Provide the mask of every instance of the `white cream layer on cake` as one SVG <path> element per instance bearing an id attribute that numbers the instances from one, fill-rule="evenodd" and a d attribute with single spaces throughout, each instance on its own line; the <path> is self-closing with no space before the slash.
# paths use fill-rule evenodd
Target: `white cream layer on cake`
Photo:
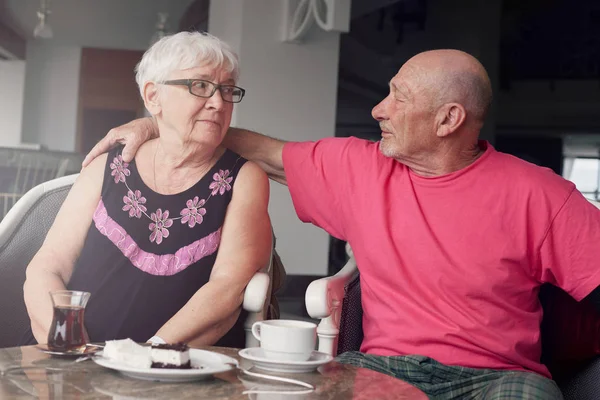
<path id="1" fill-rule="evenodd" d="M 145 347 L 138 344 L 130 339 L 124 339 L 122 340 L 114 340 L 106 342 L 102 355 L 106 358 L 135 368 L 150 368 L 152 364 L 150 352 L 150 347 Z"/>
<path id="2" fill-rule="evenodd" d="M 153 363 L 160 364 L 167 366 L 180 367 L 189 363 L 190 361 L 189 350 L 180 350 L 159 348 L 155 346 L 152 346 L 151 353 L 151 359 Z"/>

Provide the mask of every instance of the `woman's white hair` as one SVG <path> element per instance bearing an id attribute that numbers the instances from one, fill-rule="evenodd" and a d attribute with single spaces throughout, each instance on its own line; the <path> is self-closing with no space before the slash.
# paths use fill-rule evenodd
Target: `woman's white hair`
<path id="1" fill-rule="evenodd" d="M 207 65 L 226 70 L 237 83 L 239 74 L 238 55 L 233 52 L 229 45 L 213 35 L 201 32 L 180 32 L 175 34 L 166 36 L 159 40 L 148 49 L 135 69 L 136 75 L 136 81 L 141 93 L 146 82 L 161 82 L 168 79 L 169 75 L 176 70 L 182 70 Z"/>

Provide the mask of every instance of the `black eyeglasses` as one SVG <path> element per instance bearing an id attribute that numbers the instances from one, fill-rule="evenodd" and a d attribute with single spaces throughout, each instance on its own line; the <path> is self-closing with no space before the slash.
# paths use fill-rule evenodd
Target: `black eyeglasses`
<path id="1" fill-rule="evenodd" d="M 232 85 L 223 85 L 204 80 L 194 79 L 180 79 L 178 80 L 170 80 L 161 82 L 162 84 L 169 85 L 180 85 L 187 86 L 189 90 L 189 93 L 195 96 L 205 98 L 209 98 L 213 96 L 217 89 L 218 89 L 224 102 L 237 103 L 241 102 L 245 94 L 245 89 Z"/>

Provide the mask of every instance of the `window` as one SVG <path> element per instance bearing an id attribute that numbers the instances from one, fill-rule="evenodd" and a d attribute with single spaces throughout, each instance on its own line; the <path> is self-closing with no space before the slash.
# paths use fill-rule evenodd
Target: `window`
<path id="1" fill-rule="evenodd" d="M 567 157 L 564 161 L 563 175 L 567 179 L 573 182 L 577 188 L 586 198 L 597 201 L 600 200 L 600 158 L 596 157 Z"/>

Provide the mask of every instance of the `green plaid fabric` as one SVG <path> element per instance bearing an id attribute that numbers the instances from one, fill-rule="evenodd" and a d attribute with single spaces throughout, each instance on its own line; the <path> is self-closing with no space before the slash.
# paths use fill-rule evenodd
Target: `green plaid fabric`
<path id="1" fill-rule="evenodd" d="M 342 354 L 336 358 L 338 362 L 369 369 L 401 379 L 415 386 L 427 394 L 430 399 L 438 400 L 461 399 L 494 400 L 516 399 L 539 400 L 559 400 L 564 398 L 555 382 L 540 375 L 532 372 L 512 371 L 503 371 L 488 369 L 475 369 L 456 366 L 447 366 L 427 357 L 415 355 L 409 356 L 377 356 L 351 351 Z"/>

